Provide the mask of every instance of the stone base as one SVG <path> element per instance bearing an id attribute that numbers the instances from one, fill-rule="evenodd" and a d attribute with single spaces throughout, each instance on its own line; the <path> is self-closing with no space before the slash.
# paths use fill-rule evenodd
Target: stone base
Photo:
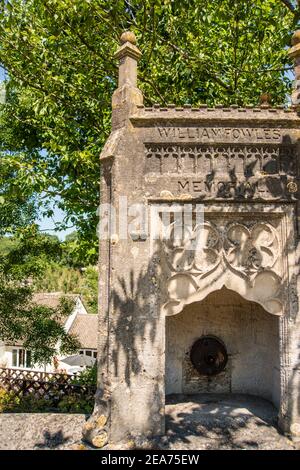
<path id="1" fill-rule="evenodd" d="M 102 415 L 96 416 L 98 415 L 92 415 L 89 419 L 85 424 L 82 432 L 83 436 L 83 440 L 91 444 L 95 447 L 100 448 L 104 447 L 108 442 L 108 433 L 106 428 L 107 420 L 106 416 Z"/>
<path id="2" fill-rule="evenodd" d="M 104 415 L 94 414 L 85 425 L 83 433 L 85 441 L 78 443 L 75 450 L 137 450 L 141 449 L 148 450 L 190 450 L 201 449 L 205 450 L 242 449 L 294 450 L 298 448 L 300 441 L 297 425 L 288 426 L 288 419 L 277 419 L 277 409 L 268 401 L 256 396 L 237 394 L 212 394 L 180 395 L 171 395 L 167 398 L 166 411 L 166 432 L 165 436 L 147 437 L 141 435 L 120 440 L 120 442 L 110 442 L 109 437 L 109 432 Z"/>

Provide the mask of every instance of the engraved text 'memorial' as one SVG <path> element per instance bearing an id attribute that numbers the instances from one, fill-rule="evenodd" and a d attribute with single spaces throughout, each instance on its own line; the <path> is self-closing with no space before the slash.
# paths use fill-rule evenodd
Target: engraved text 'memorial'
<path id="1" fill-rule="evenodd" d="M 160 177 L 170 177 L 170 189 L 174 194 L 188 193 L 197 197 L 207 198 L 242 199 L 274 199 L 283 198 L 287 200 L 293 200 L 297 198 L 298 192 L 296 157 L 296 144 L 236 144 L 232 143 L 226 144 L 207 144 L 203 143 L 193 145 L 189 143 L 173 144 L 149 144 L 145 143 L 145 174 L 154 174 Z"/>

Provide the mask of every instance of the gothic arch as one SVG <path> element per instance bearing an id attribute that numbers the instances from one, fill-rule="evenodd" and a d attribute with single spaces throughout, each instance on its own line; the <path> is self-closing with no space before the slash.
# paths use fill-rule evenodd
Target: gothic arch
<path id="1" fill-rule="evenodd" d="M 167 280 L 167 301 L 163 306 L 163 311 L 166 316 L 179 314 L 186 305 L 203 300 L 207 295 L 224 287 L 236 292 L 245 299 L 259 304 L 269 313 L 279 316 L 284 313 L 283 287 L 281 263 L 281 245 L 276 226 L 270 222 L 260 221 L 248 224 L 244 221 L 230 222 L 223 222 L 221 218 L 217 222 L 209 221 L 204 222 L 202 229 L 202 240 L 192 249 L 189 241 L 178 246 L 166 244 L 165 255 L 170 274 Z"/>

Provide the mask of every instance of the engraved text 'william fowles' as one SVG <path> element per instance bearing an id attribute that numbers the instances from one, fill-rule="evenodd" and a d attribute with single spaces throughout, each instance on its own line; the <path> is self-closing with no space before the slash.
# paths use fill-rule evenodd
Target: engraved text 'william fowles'
<path id="1" fill-rule="evenodd" d="M 229 127 L 157 127 L 160 138 L 176 140 L 188 139 L 195 140 L 199 139 L 203 142 L 208 141 L 214 141 L 218 140 L 223 141 L 237 141 L 246 139 L 251 142 L 267 141 L 272 142 L 279 142 L 281 139 L 281 133 L 280 129 L 272 128 L 257 128 L 241 127 L 237 128 Z"/>

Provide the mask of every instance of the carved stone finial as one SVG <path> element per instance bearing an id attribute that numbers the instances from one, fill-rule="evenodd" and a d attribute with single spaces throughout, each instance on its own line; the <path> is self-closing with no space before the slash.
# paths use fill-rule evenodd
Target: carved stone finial
<path id="1" fill-rule="evenodd" d="M 127 31 L 123 32 L 120 38 L 120 43 L 123 44 L 127 42 L 129 42 L 134 45 L 136 45 L 136 38 L 135 34 L 131 31 Z"/>
<path id="2" fill-rule="evenodd" d="M 268 93 L 262 93 L 260 97 L 260 105 L 265 106 L 269 106 L 271 103 L 271 95 Z"/>
<path id="3" fill-rule="evenodd" d="M 136 45 L 136 38 L 134 33 L 130 31 L 124 31 L 120 38 L 120 45 L 114 56 L 119 62 L 118 87 L 113 94 L 112 103 L 113 112 L 112 123 L 114 128 L 120 127 L 123 125 L 135 106 L 143 104 L 143 97 L 141 92 L 137 87 L 137 64 L 142 54 Z"/>
<path id="4" fill-rule="evenodd" d="M 120 60 L 124 58 L 132 58 L 135 62 L 136 63 L 138 62 L 141 56 L 141 52 L 140 51 L 136 46 L 136 38 L 133 32 L 127 31 L 122 34 L 120 38 L 120 46 L 116 52 L 114 56 L 115 58 Z"/>

